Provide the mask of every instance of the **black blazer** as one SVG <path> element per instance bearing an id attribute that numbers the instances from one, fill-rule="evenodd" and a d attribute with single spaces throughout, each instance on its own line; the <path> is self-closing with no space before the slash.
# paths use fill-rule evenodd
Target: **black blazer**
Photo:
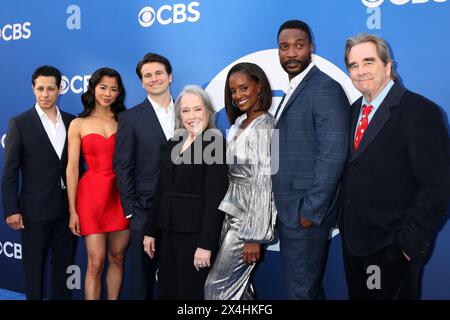
<path id="1" fill-rule="evenodd" d="M 117 177 L 118 188 L 120 192 L 121 200 L 125 215 L 133 215 L 131 222 L 131 229 L 136 230 L 144 230 L 146 224 L 148 219 L 148 210 L 151 204 L 159 174 L 159 167 L 161 156 L 167 145 L 167 141 L 156 114 L 147 97 L 142 103 L 126 111 L 119 114 L 118 127 L 116 138 L 113 164 L 115 173 Z"/>
<path id="2" fill-rule="evenodd" d="M 191 155 L 187 159 L 195 159 L 194 153 L 198 151 L 201 156 L 206 151 L 209 155 L 208 146 L 212 147 L 211 143 L 216 142 L 220 149 L 214 149 L 222 154 L 212 153 L 218 159 L 218 163 L 207 164 L 202 157 L 200 163 L 187 161 L 176 164 L 172 158 L 180 154 L 183 142 L 175 138 L 171 140 L 161 162 L 160 176 L 154 201 L 150 210 L 150 218 L 147 226 L 146 235 L 158 237 L 159 229 L 174 232 L 195 232 L 200 234 L 198 242 L 200 248 L 217 251 L 224 213 L 218 209 L 219 205 L 226 193 L 228 186 L 228 170 L 225 160 L 226 144 L 222 136 L 217 134 L 208 142 L 203 134 L 203 140 L 196 140 L 184 151 L 183 156 Z"/>
<path id="3" fill-rule="evenodd" d="M 351 253 L 357 256 L 364 256 L 372 254 L 395 241 L 409 257 L 416 259 L 424 259 L 429 253 L 429 248 L 446 212 L 449 198 L 450 166 L 449 139 L 441 111 L 434 103 L 419 95 L 407 90 L 396 83 L 391 89 L 372 119 L 357 151 L 354 151 L 353 141 L 362 98 L 356 101 L 352 106 L 348 159 L 344 173 L 343 202 L 344 208 L 340 226 L 344 240 Z"/>
<path id="4" fill-rule="evenodd" d="M 61 176 L 66 186 L 67 148 L 67 138 L 60 160 L 46 133 L 35 107 L 34 107 L 10 120 L 5 142 L 4 167 L 2 182 L 2 195 L 4 214 L 5 218 L 10 215 L 21 212 L 25 223 L 47 221 L 55 218 L 61 210 L 62 203 L 61 190 Z M 67 131 L 71 121 L 76 117 L 61 110 L 60 112 Z M 21 189 L 19 193 L 19 172 L 21 177 Z"/>

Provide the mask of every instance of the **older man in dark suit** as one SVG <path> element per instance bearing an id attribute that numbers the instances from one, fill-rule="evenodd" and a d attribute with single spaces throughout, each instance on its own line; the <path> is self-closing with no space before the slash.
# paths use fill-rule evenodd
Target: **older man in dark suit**
<path id="1" fill-rule="evenodd" d="M 340 226 L 343 242 L 344 262 L 350 299 L 416 299 L 420 297 L 420 275 L 425 259 L 429 256 L 436 233 L 442 223 L 449 199 L 450 166 L 449 141 L 441 110 L 431 101 L 402 87 L 397 81 L 386 41 L 376 36 L 363 34 L 346 40 L 345 61 L 353 83 L 363 96 L 352 105 L 348 158 L 344 174 L 343 202 L 344 206 Z"/>
<path id="2" fill-rule="evenodd" d="M 329 231 L 336 221 L 339 184 L 346 157 L 349 105 L 347 97 L 339 84 L 317 68 L 312 61 L 313 44 L 310 30 L 307 24 L 298 20 L 286 21 L 280 28 L 278 34 L 278 46 L 280 62 L 290 79 L 289 88 L 276 112 L 277 128 L 279 135 L 279 170 L 273 177 L 273 190 L 278 214 L 277 229 L 280 240 L 280 248 L 285 284 L 290 299 L 323 299 L 322 285 L 322 276 L 326 261 Z"/>
<path id="3" fill-rule="evenodd" d="M 151 298 L 154 281 L 154 272 L 156 268 L 156 263 L 150 259 L 144 251 L 143 241 L 145 228 L 147 223 L 149 209 L 151 205 L 159 175 L 160 161 L 168 140 L 174 135 L 175 119 L 173 101 L 170 92 L 170 84 L 172 80 L 172 69 L 169 61 L 163 56 L 153 53 L 149 53 L 137 64 L 136 71 L 148 95 L 142 103 L 120 114 L 116 136 L 116 145 L 114 157 L 114 169 L 116 174 L 123 207 L 126 216 L 131 219 L 131 237 L 130 241 L 131 259 L 131 299 L 142 299 Z"/>
<path id="4" fill-rule="evenodd" d="M 74 116 L 59 110 L 56 104 L 60 90 L 61 74 L 56 68 L 49 66 L 42 66 L 36 69 L 32 77 L 33 92 L 36 98 L 35 106 L 10 120 L 5 145 L 4 167 L 2 183 L 2 199 L 6 221 L 12 229 L 21 231 L 22 250 L 25 273 L 25 287 L 27 299 L 42 299 L 44 268 L 49 249 L 52 251 L 51 273 L 52 277 L 52 299 L 70 299 L 70 292 L 67 286 L 67 267 L 72 264 L 76 240 L 68 228 L 69 216 L 66 186 L 67 144 L 67 129 Z M 21 176 L 21 189 L 19 194 L 20 178 Z"/>

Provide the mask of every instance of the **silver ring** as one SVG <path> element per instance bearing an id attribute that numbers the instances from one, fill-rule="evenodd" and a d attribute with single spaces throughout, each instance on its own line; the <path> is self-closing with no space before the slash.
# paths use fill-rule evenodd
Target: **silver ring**
<path id="1" fill-rule="evenodd" d="M 200 263 L 199 262 L 198 267 L 202 268 L 204 266 L 202 265 L 204 264 Z"/>

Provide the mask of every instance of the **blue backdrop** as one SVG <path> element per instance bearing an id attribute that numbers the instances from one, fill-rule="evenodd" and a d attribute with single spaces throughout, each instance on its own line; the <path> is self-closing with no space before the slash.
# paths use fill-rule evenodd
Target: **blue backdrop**
<path id="1" fill-rule="evenodd" d="M 170 1 L 133 0 L 127 1 L 49 0 L 33 1 L 0 1 L 0 133 L 3 143 L 9 118 L 33 106 L 34 98 L 31 88 L 31 74 L 38 65 L 49 64 L 59 67 L 64 76 L 64 89 L 58 105 L 67 112 L 77 113 L 81 111 L 80 93 L 84 90 L 91 73 L 99 67 L 108 66 L 117 69 L 122 75 L 127 92 L 126 106 L 130 107 L 144 100 L 145 93 L 135 72 L 136 63 L 146 52 L 153 51 L 169 58 L 173 66 L 172 94 L 175 98 L 185 84 L 198 84 L 207 88 L 219 112 L 218 123 L 221 129 L 229 127 L 223 111 L 223 93 L 224 77 L 228 68 L 238 60 L 252 61 L 261 65 L 269 76 L 274 92 L 274 104 L 277 104 L 287 84 L 287 77 L 279 65 L 276 53 L 278 27 L 288 19 L 302 19 L 312 27 L 317 65 L 343 85 L 351 102 L 359 96 L 347 77 L 343 59 L 345 39 L 361 32 L 377 33 L 390 43 L 397 70 L 406 87 L 425 96 L 439 104 L 447 116 L 450 112 L 450 96 L 447 91 L 450 81 L 450 45 L 447 40 L 450 29 L 450 3 L 446 0 L 355 0 L 345 1 L 323 0 L 278 0 Z M 450 226 L 448 222 L 439 233 L 433 254 L 425 268 L 422 298 L 427 299 L 450 299 Z M 0 287 L 23 292 L 23 276 L 19 233 L 8 229 L 5 223 L 0 223 Z M 258 267 L 255 277 L 258 296 L 263 299 L 284 299 L 278 248 L 275 243 L 266 253 L 264 262 Z M 327 299 L 346 299 L 346 293 L 339 234 L 332 239 L 324 282 Z M 81 270 L 81 288 L 83 283 L 86 262 L 84 244 L 80 239 L 76 261 Z M 123 297 L 127 296 L 129 275 L 127 271 L 124 283 Z M 82 289 L 74 289 L 74 297 L 83 298 Z M 0 153 L 0 165 L 3 166 L 3 153 Z"/>

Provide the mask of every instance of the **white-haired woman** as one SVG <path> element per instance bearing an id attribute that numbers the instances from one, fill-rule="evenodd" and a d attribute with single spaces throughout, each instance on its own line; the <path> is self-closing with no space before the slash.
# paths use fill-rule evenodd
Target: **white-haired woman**
<path id="1" fill-rule="evenodd" d="M 170 142 L 161 163 L 159 181 L 150 211 L 150 216 L 144 240 L 144 248 L 152 259 L 158 249 L 159 257 L 159 270 L 158 274 L 159 292 L 158 299 L 203 299 L 203 288 L 218 245 L 223 216 L 218 207 L 226 192 L 228 184 L 227 173 L 227 166 L 225 162 L 225 143 L 220 131 L 214 128 L 214 110 L 210 99 L 202 88 L 190 85 L 184 88 L 175 102 L 176 124 L 177 130 Z"/>

